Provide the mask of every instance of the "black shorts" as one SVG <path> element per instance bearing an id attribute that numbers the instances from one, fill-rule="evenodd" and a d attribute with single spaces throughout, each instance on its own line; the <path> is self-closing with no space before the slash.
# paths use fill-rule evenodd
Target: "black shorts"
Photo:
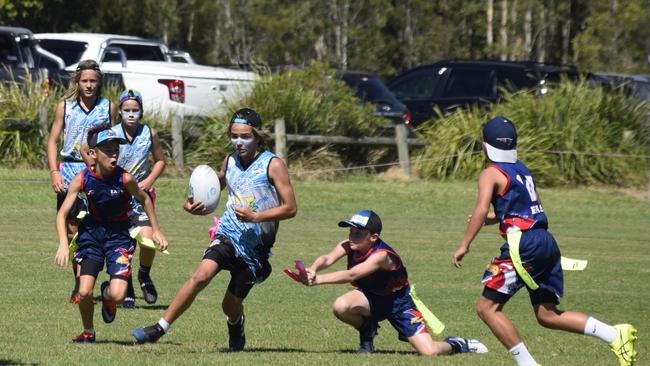
<path id="1" fill-rule="evenodd" d="M 77 196 L 73 205 L 67 217 L 68 221 L 72 221 L 77 220 L 78 222 L 78 216 L 80 212 L 86 210 L 86 205 L 82 199 Z M 62 205 L 66 197 L 67 192 L 62 194 L 57 194 L 57 202 L 56 211 L 58 212 Z"/>
<path id="2" fill-rule="evenodd" d="M 236 256 L 235 250 L 229 238 L 222 235 L 217 234 L 211 244 L 204 252 L 203 259 L 209 259 L 215 261 L 218 265 L 220 270 L 224 269 L 230 271 L 231 277 L 227 290 L 237 297 L 244 299 L 248 294 L 256 282 L 261 282 L 269 276 L 272 270 L 268 258 L 260 258 L 261 267 L 254 277 L 248 266 L 242 259 Z"/>

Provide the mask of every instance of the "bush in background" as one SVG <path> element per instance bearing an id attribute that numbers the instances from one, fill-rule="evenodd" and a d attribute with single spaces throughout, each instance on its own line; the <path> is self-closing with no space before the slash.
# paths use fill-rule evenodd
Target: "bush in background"
<path id="1" fill-rule="evenodd" d="M 467 110 L 459 110 L 440 119 L 428 122 L 416 131 L 426 141 L 426 147 L 421 155 L 417 157 L 416 164 L 422 177 L 441 179 L 474 179 L 486 163 L 482 151 L 481 125 L 496 115 L 502 115 L 514 121 L 518 131 L 518 146 L 519 158 L 526 163 L 537 181 L 545 185 L 580 184 L 606 184 L 622 186 L 641 186 L 647 182 L 647 148 L 645 120 L 650 110 L 646 104 L 627 99 L 622 91 L 607 92 L 599 88 L 594 88 L 585 83 L 564 82 L 549 88 L 545 95 L 537 96 L 528 92 L 506 93 L 502 103 L 482 108 L 471 108 Z"/>

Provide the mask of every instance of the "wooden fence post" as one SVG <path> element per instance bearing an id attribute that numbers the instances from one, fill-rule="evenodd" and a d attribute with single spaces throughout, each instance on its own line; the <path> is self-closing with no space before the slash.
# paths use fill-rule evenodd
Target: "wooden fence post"
<path id="1" fill-rule="evenodd" d="M 182 132 L 183 126 L 183 115 L 179 113 L 173 113 L 172 118 L 171 124 L 172 144 L 172 154 L 175 164 L 179 169 L 183 169 L 184 165 L 183 152 L 183 136 Z"/>
<path id="2" fill-rule="evenodd" d="M 397 123 L 399 124 L 395 124 L 395 138 L 397 146 L 398 155 L 400 166 L 403 171 L 407 176 L 411 176 L 411 171 L 409 153 L 408 148 L 407 131 L 405 125 L 401 123 Z"/>
<path id="3" fill-rule="evenodd" d="M 287 139 L 286 132 L 285 123 L 284 119 L 276 119 L 274 126 L 275 148 L 275 154 L 279 157 L 287 163 L 288 163 L 287 158 Z"/>

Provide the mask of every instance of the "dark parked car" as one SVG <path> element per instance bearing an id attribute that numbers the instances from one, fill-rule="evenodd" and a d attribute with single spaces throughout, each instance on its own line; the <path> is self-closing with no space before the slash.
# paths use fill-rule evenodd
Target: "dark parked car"
<path id="1" fill-rule="evenodd" d="M 449 112 L 455 108 L 478 104 L 493 103 L 498 101 L 503 88 L 510 90 L 516 90 L 536 88 L 539 93 L 544 94 L 546 82 L 556 82 L 565 77 L 573 81 L 579 78 L 578 70 L 574 66 L 536 63 L 532 62 L 498 61 L 482 60 L 475 61 L 453 60 L 447 60 L 412 69 L 394 78 L 388 83 L 388 87 L 393 93 L 397 99 L 407 105 L 412 117 L 412 125 L 416 126 L 423 121 L 437 117 L 436 107 L 443 113 Z"/>
<path id="2" fill-rule="evenodd" d="M 595 72 L 589 75 L 589 81 L 599 86 L 611 89 L 616 88 L 623 88 L 624 92 L 629 96 L 644 101 L 650 101 L 650 75 L 633 75 L 614 73 Z"/>
<path id="3" fill-rule="evenodd" d="M 354 91 L 356 96 L 363 102 L 375 104 L 375 109 L 374 115 L 383 117 L 391 121 L 393 124 L 382 126 L 383 132 L 390 133 L 393 129 L 393 125 L 403 123 L 409 130 L 411 126 L 411 117 L 408 109 L 405 104 L 399 101 L 381 81 L 377 76 L 368 73 L 347 71 L 339 73 L 339 77 Z"/>

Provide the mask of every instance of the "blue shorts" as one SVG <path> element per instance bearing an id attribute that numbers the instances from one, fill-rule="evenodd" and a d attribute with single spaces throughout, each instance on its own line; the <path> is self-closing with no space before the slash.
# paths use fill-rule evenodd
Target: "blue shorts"
<path id="1" fill-rule="evenodd" d="M 398 291 L 393 296 L 382 296 L 362 291 L 370 303 L 371 318 L 378 322 L 387 319 L 398 332 L 400 336 L 407 338 L 423 333 L 428 333 L 427 329 L 421 314 L 417 309 L 410 294 L 410 286 Z"/>
<path id="2" fill-rule="evenodd" d="M 563 295 L 563 274 L 561 266 L 561 254 L 558 246 L 553 236 L 545 229 L 533 229 L 523 231 L 519 245 L 519 254 L 524 267 L 538 285 L 540 289 L 533 291 L 529 290 L 531 301 L 534 305 L 550 301 L 557 304 Z M 517 274 L 509 254 L 509 246 L 507 242 L 501 246 L 501 255 L 497 257 L 488 265 L 482 280 L 485 287 L 484 295 L 500 303 L 504 303 L 526 284 Z M 550 292 L 554 296 L 547 296 Z"/>
<path id="3" fill-rule="evenodd" d="M 106 261 L 107 269 L 107 273 L 113 278 L 120 278 L 127 279 L 131 277 L 131 262 L 133 254 L 135 250 L 135 243 L 129 233 L 129 222 L 117 225 L 103 225 L 94 223 L 92 219 L 85 219 L 80 223 L 77 241 L 78 247 L 74 254 L 74 258 L 76 262 L 81 264 L 83 260 L 87 259 L 102 264 Z"/>

